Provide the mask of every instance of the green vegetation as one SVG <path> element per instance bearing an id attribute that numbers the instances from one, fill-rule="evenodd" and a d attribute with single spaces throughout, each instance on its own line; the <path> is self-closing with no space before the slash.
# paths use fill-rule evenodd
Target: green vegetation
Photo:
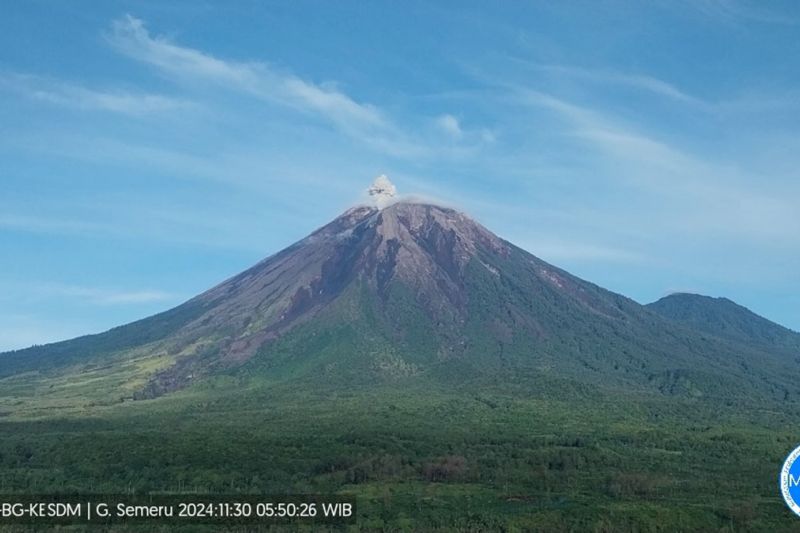
<path id="1" fill-rule="evenodd" d="M 783 506 L 775 483 L 783 456 L 800 441 L 797 411 L 731 408 L 690 399 L 669 399 L 655 395 L 618 396 L 599 389 L 571 395 L 571 400 L 553 399 L 560 383 L 543 384 L 523 397 L 489 385 L 474 394 L 469 386 L 453 390 L 421 385 L 418 379 L 399 378 L 394 385 L 349 392 L 333 389 L 280 386 L 260 379 L 228 375 L 165 398 L 86 408 L 66 416 L 39 417 L 11 415 L 0 421 L 0 491 L 26 493 L 49 492 L 135 493 L 158 492 L 251 493 L 332 493 L 357 495 L 360 529 L 387 531 L 449 530 L 544 531 L 794 531 L 798 520 Z"/>
<path id="2" fill-rule="evenodd" d="M 782 460 L 800 441 L 800 378 L 795 361 L 800 337 L 728 302 L 697 300 L 646 307 L 575 277 L 524 252 L 447 210 L 399 204 L 376 215 L 372 210 L 341 218 L 303 241 L 171 311 L 102 334 L 0 355 L 0 493 L 91 493 L 336 494 L 357 496 L 359 519 L 352 531 L 794 531 L 800 523 L 782 503 L 776 482 Z"/>
<path id="3" fill-rule="evenodd" d="M 165 337 L 190 321 L 200 316 L 208 307 L 199 302 L 191 301 L 176 308 L 126 325 L 114 328 L 101 334 L 89 335 L 66 341 L 1 354 L 0 365 L 0 378 L 29 371 L 44 372 L 73 364 L 79 364 L 98 356 L 102 357 L 112 353 L 144 346 Z"/>
<path id="4" fill-rule="evenodd" d="M 540 287 L 511 287 L 519 292 L 539 290 L 541 299 L 501 299 L 494 274 L 477 266 L 470 280 L 474 304 L 462 329 L 456 329 L 457 317 L 432 324 L 403 285 L 390 286 L 385 301 L 374 301 L 365 285 L 354 284 L 314 319 L 267 346 L 244 365 L 223 369 L 180 391 L 150 400 L 132 400 L 149 375 L 172 364 L 181 355 L 142 346 L 47 367 L 0 380 L 0 493 L 138 493 L 346 494 L 358 497 L 359 523 L 350 530 L 402 531 L 791 531 L 798 523 L 781 501 L 776 482 L 782 459 L 800 440 L 800 411 L 755 378 L 746 388 L 747 372 L 739 367 L 715 376 L 715 344 L 691 370 L 661 372 L 663 361 L 634 354 L 622 341 L 640 330 L 610 332 L 611 323 L 581 320 L 581 314 Z M 676 339 L 671 346 L 678 362 L 703 348 Z M 543 326 L 558 336 L 515 335 L 521 329 Z M 661 339 L 643 336 L 635 341 L 655 352 Z M 522 306 L 534 306 L 526 316 L 539 316 L 539 324 L 523 324 Z M 600 340 L 592 351 L 585 340 L 592 327 Z M 570 326 L 556 329 L 563 316 L 572 316 Z M 482 335 L 487 323 L 498 335 Z"/>
<path id="5" fill-rule="evenodd" d="M 795 356 L 800 349 L 800 334 L 772 322 L 725 298 L 715 298 L 695 294 L 677 293 L 665 297 L 656 302 L 649 304 L 648 308 L 666 317 L 690 326 L 700 331 L 746 344 L 762 345 L 766 344 L 783 351 L 794 352 Z"/>

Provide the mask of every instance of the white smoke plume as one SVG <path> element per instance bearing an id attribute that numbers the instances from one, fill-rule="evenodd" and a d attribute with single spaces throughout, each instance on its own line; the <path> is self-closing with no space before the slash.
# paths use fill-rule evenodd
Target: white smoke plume
<path id="1" fill-rule="evenodd" d="M 393 183 L 389 180 L 387 176 L 382 174 L 376 178 L 368 190 L 368 194 L 372 197 L 375 204 L 379 209 L 382 209 L 393 203 L 393 198 L 397 195 L 397 190 Z"/>

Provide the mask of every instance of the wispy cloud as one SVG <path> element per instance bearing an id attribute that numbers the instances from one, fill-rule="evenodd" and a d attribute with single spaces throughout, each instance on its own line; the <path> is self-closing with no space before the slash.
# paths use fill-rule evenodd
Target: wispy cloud
<path id="1" fill-rule="evenodd" d="M 151 289 L 129 290 L 109 288 L 90 287 L 78 285 L 68 285 L 49 283 L 44 283 L 33 288 L 34 292 L 43 297 L 51 297 L 74 298 L 90 304 L 101 305 L 117 305 L 142 304 L 175 300 L 176 296 L 168 292 Z"/>
<path id="2" fill-rule="evenodd" d="M 194 104 L 187 101 L 158 94 L 117 90 L 102 91 L 64 82 L 29 75 L 4 73 L 0 75 L 0 87 L 14 91 L 28 98 L 60 106 L 88 110 L 104 111 L 132 115 L 144 115 L 194 107 Z"/>
<path id="3" fill-rule="evenodd" d="M 455 139 L 462 138 L 463 134 L 459 121 L 456 117 L 450 114 L 444 114 L 436 118 L 436 125 L 447 135 Z"/>
<path id="4" fill-rule="evenodd" d="M 61 235 L 90 232 L 99 232 L 104 230 L 102 225 L 90 222 L 58 218 L 6 213 L 7 214 L 0 214 L 0 229 L 23 231 L 33 233 L 40 233 Z"/>
<path id="5" fill-rule="evenodd" d="M 564 77 L 568 77 L 591 82 L 626 86 L 685 103 L 689 103 L 705 107 L 706 103 L 682 90 L 673 84 L 658 78 L 645 74 L 627 73 L 609 69 L 596 69 L 567 65 L 537 64 L 526 63 L 543 72 Z"/>
<path id="6" fill-rule="evenodd" d="M 360 101 L 341 90 L 336 82 L 328 81 L 316 83 L 262 61 L 238 61 L 221 59 L 203 51 L 177 44 L 162 36 L 151 34 L 142 20 L 130 15 L 113 22 L 107 39 L 117 50 L 131 58 L 152 66 L 175 81 L 192 83 L 201 82 L 244 94 L 263 101 L 287 107 L 323 120 L 341 132 L 378 151 L 392 156 L 408 158 L 431 157 L 462 157 L 473 152 L 476 147 L 494 141 L 493 133 L 486 129 L 478 129 L 471 135 L 467 135 L 453 115 L 442 115 L 433 120 L 433 127 L 405 127 L 377 105 Z M 442 142 L 441 131 L 446 133 L 448 142 Z M 421 119 L 419 123 L 430 123 L 428 119 Z"/>
<path id="7" fill-rule="evenodd" d="M 380 110 L 372 104 L 358 102 L 340 90 L 332 83 L 316 84 L 279 70 L 263 62 L 240 62 L 223 60 L 195 49 L 178 45 L 161 36 L 152 36 L 141 19 L 128 15 L 113 22 L 108 39 L 119 51 L 134 59 L 151 65 L 163 72 L 179 79 L 214 83 L 227 89 L 244 92 L 260 99 L 283 105 L 324 118 L 344 132 L 388 152 L 400 155 L 419 154 L 427 151 L 425 147 L 409 138 Z"/>
<path id="8" fill-rule="evenodd" d="M 673 83 L 647 74 L 632 73 L 606 68 L 590 68 L 571 65 L 539 64 L 521 60 L 516 60 L 543 73 L 556 77 L 607 86 L 626 87 L 670 100 L 693 113 L 700 112 L 719 117 L 742 113 L 759 113 L 767 111 L 778 111 L 798 108 L 799 102 L 797 91 L 791 90 L 778 91 L 774 88 L 770 88 L 768 93 L 763 89 L 750 93 L 746 92 L 706 99 L 692 94 Z"/>
<path id="9" fill-rule="evenodd" d="M 600 263 L 640 263 L 645 261 L 645 256 L 635 251 L 597 243 L 585 243 L 566 240 L 544 239 L 523 241 L 519 245 L 544 259 L 552 262 L 565 261 L 576 261 Z"/>
<path id="10" fill-rule="evenodd" d="M 267 252 L 263 244 L 254 240 L 244 229 L 254 227 L 252 220 L 258 218 L 232 219 L 228 217 L 209 217 L 207 211 L 193 210 L 181 213 L 177 207 L 166 209 L 151 209 L 138 205 L 132 206 L 117 205 L 106 210 L 91 210 L 84 208 L 82 215 L 75 214 L 63 216 L 46 214 L 42 215 L 0 214 L 0 233 L 21 233 L 87 239 L 112 239 L 120 241 L 145 240 L 152 244 L 179 244 L 201 249 L 215 249 L 242 252 Z M 100 217 L 107 219 L 104 223 L 93 222 Z M 78 211 L 81 206 L 71 206 L 71 210 Z"/>
<path id="11" fill-rule="evenodd" d="M 796 243 L 800 230 L 800 213 L 796 209 L 794 200 L 800 191 L 766 191 L 752 184 L 757 174 L 743 172 L 737 165 L 705 158 L 671 145 L 602 112 L 575 104 L 542 92 L 519 87 L 514 90 L 523 103 L 552 111 L 565 122 L 569 133 L 606 158 L 606 162 L 628 185 L 653 194 L 677 207 L 671 212 L 673 229 L 691 230 L 695 233 L 704 232 L 787 244 Z"/>
<path id="12" fill-rule="evenodd" d="M 716 21 L 722 21 L 736 26 L 744 22 L 757 22 L 769 24 L 790 25 L 800 24 L 800 20 L 793 14 L 789 14 L 777 10 L 774 3 L 758 2 L 743 0 L 688 0 L 686 4 L 712 18 Z"/>
<path id="13" fill-rule="evenodd" d="M 127 304 L 134 304 L 167 301 L 176 298 L 173 294 L 162 291 L 149 289 L 134 291 L 125 291 L 93 288 L 87 287 L 73 286 L 71 287 L 64 287 L 60 294 L 67 296 L 72 296 L 85 299 L 93 303 L 104 305 Z"/>

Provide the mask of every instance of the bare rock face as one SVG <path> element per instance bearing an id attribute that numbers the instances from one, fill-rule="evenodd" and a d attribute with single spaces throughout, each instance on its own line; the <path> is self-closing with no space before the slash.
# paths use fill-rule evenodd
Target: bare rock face
<path id="1" fill-rule="evenodd" d="M 333 221 L 292 246 L 195 298 L 210 307 L 208 311 L 176 333 L 175 337 L 187 345 L 192 338 L 213 336 L 224 330 L 228 335 L 218 343 L 223 358 L 235 362 L 250 358 L 261 345 L 313 316 L 355 281 L 364 282 L 379 296 L 393 280 L 401 280 L 427 300 L 459 307 L 464 307 L 463 278 L 465 269 L 471 260 L 481 254 L 502 256 L 508 254 L 508 245 L 464 214 L 454 210 L 431 205 L 400 202 L 380 210 L 373 207 L 361 206 L 350 209 Z"/>
<path id="2" fill-rule="evenodd" d="M 496 273 L 490 259 L 508 256 L 509 245 L 464 214 L 452 209 L 426 204 L 399 202 L 384 207 L 356 206 L 309 236 L 184 304 L 202 307 L 206 311 L 161 341 L 161 349 L 181 355 L 175 365 L 157 374 L 148 386 L 146 396 L 155 396 L 185 386 L 192 380 L 219 369 L 231 368 L 245 363 L 261 349 L 316 316 L 355 284 L 365 287 L 378 307 L 385 305 L 391 285 L 399 283 L 409 290 L 419 306 L 432 321 L 453 328 L 466 320 L 468 299 L 465 283 L 466 270 L 473 260 Z M 463 343 L 451 334 L 448 348 Z M 399 322 L 389 315 L 386 322 Z M 379 183 L 383 190 L 390 185 Z"/>

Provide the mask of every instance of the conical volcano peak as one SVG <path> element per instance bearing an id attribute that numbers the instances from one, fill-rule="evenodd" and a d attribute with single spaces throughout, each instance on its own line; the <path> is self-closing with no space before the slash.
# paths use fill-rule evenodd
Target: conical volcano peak
<path id="1" fill-rule="evenodd" d="M 168 312 L 100 334 L 0 358 L 0 379 L 15 370 L 33 371 L 42 357 L 62 357 L 66 366 L 86 357 L 142 357 L 142 368 L 155 368 L 125 384 L 137 399 L 163 395 L 217 375 L 254 376 L 275 383 L 326 385 L 355 382 L 372 387 L 396 379 L 413 379 L 424 374 L 424 383 L 454 384 L 444 371 L 467 384 L 481 374 L 500 384 L 511 375 L 527 388 L 527 375 L 567 377 L 583 384 L 618 383 L 642 391 L 648 388 L 676 393 L 719 395 L 729 388 L 751 387 L 752 394 L 797 394 L 793 380 L 779 381 L 792 368 L 800 342 L 794 333 L 770 324 L 729 302 L 676 295 L 648 308 L 580 279 L 503 240 L 464 213 L 420 199 L 395 198 L 396 190 L 384 176 L 370 189 L 378 205 L 357 205 L 306 237 Z M 762 356 L 760 345 L 771 346 L 764 354 L 779 370 L 756 374 L 747 357 Z M 129 365 L 120 366 L 120 379 L 129 379 Z M 688 299 L 705 305 L 677 306 Z M 735 341 L 745 346 L 742 352 L 732 351 Z M 93 358 L 92 367 L 105 359 Z"/>

